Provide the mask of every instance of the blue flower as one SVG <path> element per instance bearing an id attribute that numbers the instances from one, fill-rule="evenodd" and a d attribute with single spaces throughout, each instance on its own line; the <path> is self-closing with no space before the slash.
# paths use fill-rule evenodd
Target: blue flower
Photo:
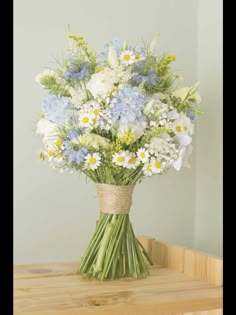
<path id="1" fill-rule="evenodd" d="M 111 43 L 112 43 L 112 44 L 118 55 L 119 55 L 122 47 L 121 41 L 117 38 L 114 38 Z M 99 55 L 99 57 L 102 59 L 107 59 L 108 55 L 109 47 L 109 43 L 107 43 L 104 45 L 104 49 Z"/>
<path id="2" fill-rule="evenodd" d="M 64 74 L 65 78 L 69 80 L 73 79 L 77 79 L 81 80 L 87 77 L 89 73 L 90 68 L 90 64 L 87 62 L 82 63 L 78 66 L 76 63 L 76 59 L 72 58 L 68 59 L 71 61 L 71 66 Z"/>
<path id="3" fill-rule="evenodd" d="M 78 132 L 73 130 L 70 130 L 68 134 L 70 140 L 72 140 L 76 138 L 78 138 Z"/>
<path id="4" fill-rule="evenodd" d="M 69 141 L 67 140 L 63 142 L 64 148 L 64 155 L 68 157 L 68 163 L 76 162 L 79 165 L 85 157 L 86 156 L 88 152 L 87 148 L 85 148 L 83 147 L 76 151 L 72 149 L 72 143 Z"/>
<path id="5" fill-rule="evenodd" d="M 134 120 L 142 121 L 146 118 L 145 117 L 142 112 L 142 111 L 144 107 L 145 97 L 142 93 L 139 92 L 138 88 L 134 87 L 127 87 L 117 92 L 112 101 L 111 105 L 108 111 L 111 115 L 113 123 L 119 120 L 121 124 L 126 124 L 129 122 L 136 121 Z"/>
<path id="6" fill-rule="evenodd" d="M 140 84 L 144 84 L 145 86 L 150 88 L 153 87 L 157 86 L 157 85 L 159 81 L 159 77 L 156 72 L 155 70 L 151 69 L 147 71 L 145 71 L 145 63 L 143 62 L 139 62 L 133 66 L 132 72 L 137 74 L 135 74 L 131 79 L 131 83 L 139 85 Z"/>
<path id="7" fill-rule="evenodd" d="M 65 97 L 53 95 L 48 93 L 43 102 L 43 106 L 45 114 L 45 117 L 49 120 L 56 123 L 62 123 L 62 124 L 66 121 L 72 118 L 71 116 L 70 105 L 69 99 Z"/>

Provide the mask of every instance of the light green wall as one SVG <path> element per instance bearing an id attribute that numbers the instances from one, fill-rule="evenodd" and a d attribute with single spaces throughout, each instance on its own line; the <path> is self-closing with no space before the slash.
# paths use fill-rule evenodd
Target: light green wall
<path id="1" fill-rule="evenodd" d="M 198 76 L 201 80 L 200 92 L 202 96 L 202 103 L 204 114 L 198 122 L 197 128 L 196 147 L 196 167 L 197 165 L 196 178 L 195 235 L 195 247 L 208 252 L 218 255 L 222 255 L 222 151 L 222 123 L 223 115 L 222 92 L 222 78 L 223 74 L 222 67 L 222 0 L 199 0 L 199 6 L 198 17 L 199 21 L 198 28 Z"/>
<path id="2" fill-rule="evenodd" d="M 94 183 L 86 184 L 85 177 L 74 174 L 59 174 L 39 160 L 40 139 L 33 133 L 43 95 L 39 87 L 34 81 L 35 75 L 47 66 L 53 66 L 53 57 L 60 56 L 67 47 L 67 24 L 70 23 L 73 32 L 83 34 L 95 49 L 102 49 L 104 43 L 116 36 L 134 43 L 142 39 L 149 41 L 156 32 L 160 32 L 160 51 L 169 51 L 177 54 L 176 70 L 181 71 L 185 78 L 185 83 L 189 85 L 195 82 L 201 74 L 197 71 L 198 59 L 198 0 L 148 0 L 144 1 L 130 0 L 113 1 L 109 0 L 92 1 L 72 0 L 63 1 L 51 0 L 14 0 L 14 150 L 14 241 L 15 263 L 25 263 L 78 260 L 87 245 L 93 231 L 98 214 Z M 202 220 L 199 212 L 195 217 L 195 200 L 211 213 L 213 205 L 199 194 L 194 193 L 198 183 L 197 176 L 201 165 L 195 159 L 205 152 L 201 145 L 197 150 L 195 145 L 191 169 L 186 169 L 180 172 L 171 171 L 168 175 L 146 180 L 135 189 L 133 205 L 131 215 L 136 233 L 150 236 L 190 247 L 194 247 L 194 226 L 196 235 L 199 228 L 194 218 Z M 220 246 L 218 239 L 214 244 L 209 242 L 209 251 L 214 250 Z M 213 137 L 212 141 L 219 146 L 220 137 Z M 217 185 L 213 188 L 213 192 L 220 193 Z M 215 228 L 220 229 L 220 221 Z M 203 94 L 208 90 L 205 86 Z M 195 168 L 196 161 L 199 168 Z M 220 214 L 220 205 L 217 210 Z"/>

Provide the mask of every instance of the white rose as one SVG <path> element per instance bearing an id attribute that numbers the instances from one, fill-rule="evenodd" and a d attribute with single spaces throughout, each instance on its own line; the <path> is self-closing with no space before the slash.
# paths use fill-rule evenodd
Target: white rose
<path id="1" fill-rule="evenodd" d="M 45 118 L 41 118 L 38 122 L 37 124 L 36 133 L 39 134 L 43 135 L 43 139 L 42 140 L 45 145 L 49 146 L 53 144 L 54 144 L 56 137 L 56 132 L 57 134 L 56 128 L 56 124 L 51 122 Z"/>
<path id="2" fill-rule="evenodd" d="M 116 79 L 113 74 L 108 72 L 109 71 L 104 71 L 97 73 L 93 74 L 91 78 L 87 84 L 86 83 L 86 88 L 91 92 L 94 98 L 101 97 L 105 97 L 107 94 L 111 89 L 116 81 Z"/>

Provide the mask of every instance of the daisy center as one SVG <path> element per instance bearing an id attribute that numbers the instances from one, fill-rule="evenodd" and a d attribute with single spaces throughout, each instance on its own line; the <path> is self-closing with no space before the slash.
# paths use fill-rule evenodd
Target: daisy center
<path id="1" fill-rule="evenodd" d="M 129 54 L 125 54 L 123 57 L 123 58 L 125 61 L 129 61 L 131 57 Z"/>
<path id="2" fill-rule="evenodd" d="M 155 168 L 159 169 L 161 167 L 161 163 L 158 161 L 157 160 L 154 164 Z"/>
<path id="3" fill-rule="evenodd" d="M 181 128 L 182 130 L 181 126 L 177 125 L 175 129 L 176 129 L 176 132 L 181 132 Z"/>
<path id="4" fill-rule="evenodd" d="M 96 164 L 96 158 L 92 157 L 88 159 L 90 160 L 88 161 L 90 165 L 92 165 Z"/>
<path id="5" fill-rule="evenodd" d="M 63 142 L 59 139 L 55 141 L 55 145 L 58 147 L 61 147 L 62 143 Z"/>
<path id="6" fill-rule="evenodd" d="M 88 117 L 83 117 L 82 120 L 83 123 L 88 123 L 89 119 Z"/>
<path id="7" fill-rule="evenodd" d="M 134 157 L 129 160 L 129 164 L 130 164 L 134 165 L 136 162 L 136 158 Z"/>
<path id="8" fill-rule="evenodd" d="M 52 156 L 53 154 L 53 150 L 49 150 L 48 152 L 48 156 Z"/>
<path id="9" fill-rule="evenodd" d="M 117 158 L 118 163 L 119 162 L 124 162 L 124 157 L 120 156 Z"/>
<path id="10" fill-rule="evenodd" d="M 135 54 L 135 60 L 139 60 L 140 59 L 140 55 L 139 54 Z"/>
<path id="11" fill-rule="evenodd" d="M 149 163 L 146 167 L 146 169 L 147 171 L 151 171 L 151 165 Z"/>
<path id="12" fill-rule="evenodd" d="M 96 114 L 96 117 L 99 113 L 99 109 L 94 109 L 93 112 L 95 116 Z"/>
<path id="13" fill-rule="evenodd" d="M 141 158 L 145 158 L 145 153 L 143 152 L 141 152 L 140 155 Z"/>

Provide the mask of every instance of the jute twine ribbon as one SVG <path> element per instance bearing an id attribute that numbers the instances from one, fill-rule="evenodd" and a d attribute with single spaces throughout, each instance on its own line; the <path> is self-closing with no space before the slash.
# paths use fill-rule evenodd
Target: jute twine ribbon
<path id="1" fill-rule="evenodd" d="M 100 212 L 106 213 L 117 214 L 128 214 L 130 210 L 132 203 L 132 195 L 134 187 L 134 185 L 120 186 L 105 184 L 96 184 L 96 188 L 99 201 L 99 206 Z"/>

